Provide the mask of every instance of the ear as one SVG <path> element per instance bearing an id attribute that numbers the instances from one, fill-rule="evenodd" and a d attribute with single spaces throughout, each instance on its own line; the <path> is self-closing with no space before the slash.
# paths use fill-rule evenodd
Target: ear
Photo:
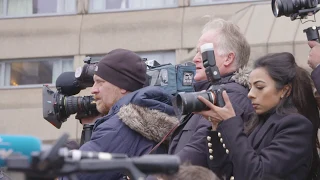
<path id="1" fill-rule="evenodd" d="M 224 66 L 228 66 L 232 65 L 233 61 L 234 63 L 235 58 L 235 54 L 236 53 L 232 52 L 228 54 L 227 57 L 227 58 L 224 62 Z"/>
<path id="2" fill-rule="evenodd" d="M 124 89 L 120 89 L 120 93 L 122 94 L 126 94 L 127 92 L 128 91 Z"/>
<path id="3" fill-rule="evenodd" d="M 285 85 L 282 90 L 281 99 L 285 97 L 288 97 L 290 95 L 292 88 L 291 84 L 287 84 L 289 85 Z"/>

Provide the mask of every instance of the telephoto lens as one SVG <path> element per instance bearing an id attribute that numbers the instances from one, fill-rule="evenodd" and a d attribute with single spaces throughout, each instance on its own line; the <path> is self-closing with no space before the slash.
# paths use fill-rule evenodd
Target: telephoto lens
<path id="1" fill-rule="evenodd" d="M 215 96 L 213 92 L 209 91 L 204 91 L 202 92 L 183 93 L 179 93 L 176 98 L 176 105 L 179 110 L 179 112 L 183 115 L 193 112 L 197 112 L 205 110 L 209 110 L 209 107 L 198 99 L 198 96 L 202 96 L 203 97 L 209 101 L 214 104 L 215 102 Z"/>
<path id="2" fill-rule="evenodd" d="M 293 15 L 294 14 L 299 13 L 299 10 L 302 10 L 314 8 L 319 4 L 318 0 L 272 0 L 271 3 L 273 13 L 275 17 L 285 16 L 289 17 Z"/>

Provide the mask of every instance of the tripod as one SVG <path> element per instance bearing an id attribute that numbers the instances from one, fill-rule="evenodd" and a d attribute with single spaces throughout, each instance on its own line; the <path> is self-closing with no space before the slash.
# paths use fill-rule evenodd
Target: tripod
<path id="1" fill-rule="evenodd" d="M 82 132 L 81 136 L 81 140 L 80 145 L 81 146 L 85 143 L 89 141 L 90 141 L 94 124 L 85 124 L 84 123 Z"/>

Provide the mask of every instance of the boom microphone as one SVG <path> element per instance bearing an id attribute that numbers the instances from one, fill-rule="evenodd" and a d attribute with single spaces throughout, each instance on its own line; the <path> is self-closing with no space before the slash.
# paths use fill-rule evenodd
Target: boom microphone
<path id="1" fill-rule="evenodd" d="M 133 179 L 138 179 L 145 178 L 147 174 L 161 173 L 170 174 L 177 172 L 179 168 L 180 160 L 178 156 L 166 155 L 146 155 L 139 157 L 128 158 L 126 154 L 114 154 L 99 152 L 82 151 L 76 150 L 70 151 L 64 147 L 67 141 L 68 136 L 66 133 L 56 141 L 54 145 L 50 147 L 46 147 L 46 151 L 42 149 L 41 141 L 37 138 L 32 136 L 6 135 L 0 135 L 0 167 L 6 166 L 9 171 L 24 172 L 28 180 L 29 179 L 49 179 L 61 176 L 67 176 L 76 179 L 73 173 L 82 172 L 100 172 L 110 170 L 117 170 L 126 172 Z"/>
<path id="2" fill-rule="evenodd" d="M 0 167 L 2 167 L 6 165 L 6 159 L 10 156 L 21 155 L 26 156 L 31 162 L 31 154 L 34 152 L 40 152 L 41 150 L 41 143 L 40 139 L 37 138 L 32 136 L 28 136 L 10 135 L 4 135 L 0 134 Z"/>
<path id="3" fill-rule="evenodd" d="M 37 153 L 43 152 L 41 153 L 49 152 L 53 148 L 42 144 L 40 139 L 32 136 L 9 135 L 0 135 L 0 167 L 6 166 L 6 160 L 9 156 L 13 156 L 22 155 L 28 158 L 31 163 L 32 153 L 39 152 Z M 122 158 L 127 158 L 127 156 L 123 154 L 114 154 L 99 152 L 95 152 L 75 150 L 70 151 L 66 148 L 59 148 L 57 155 L 73 161 L 78 161 L 82 159 L 91 159 L 108 160 Z"/>

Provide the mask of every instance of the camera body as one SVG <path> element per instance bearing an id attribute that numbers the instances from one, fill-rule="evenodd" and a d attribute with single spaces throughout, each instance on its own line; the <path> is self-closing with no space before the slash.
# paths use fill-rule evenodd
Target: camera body
<path id="1" fill-rule="evenodd" d="M 221 78 L 219 70 L 216 64 L 213 45 L 212 43 L 207 43 L 201 46 L 201 52 L 204 68 L 205 66 L 205 71 L 207 78 L 211 85 L 207 91 L 187 93 L 185 92 L 178 93 L 175 99 L 175 108 L 178 114 L 178 116 L 187 114 L 191 112 L 197 112 L 205 110 L 210 110 L 202 101 L 198 100 L 198 95 L 203 97 L 212 103 L 218 106 L 223 107 L 225 103 L 222 96 L 222 93 L 224 89 L 219 82 Z"/>
<path id="2" fill-rule="evenodd" d="M 93 79 L 94 73 L 97 67 L 97 62 L 93 63 L 91 63 L 91 57 L 88 56 L 83 60 L 85 64 L 81 67 L 78 67 L 75 72 L 75 77 L 78 82 L 79 82 L 80 86 L 85 87 L 92 87 L 94 83 Z"/>
<path id="3" fill-rule="evenodd" d="M 152 63 L 150 63 L 150 60 L 146 62 L 148 68 L 147 71 L 147 80 L 146 85 L 151 86 L 159 86 L 163 89 L 168 93 L 175 96 L 177 93 L 182 92 L 193 92 L 194 90 L 192 85 L 194 74 L 195 76 L 196 68 L 194 64 L 180 64 L 174 65 L 170 63 L 168 64 L 164 64 L 160 65 L 160 64 L 153 60 L 152 59 Z"/>
<path id="4" fill-rule="evenodd" d="M 78 94 L 82 90 L 88 87 L 92 87 L 93 83 L 94 83 L 93 78 L 95 68 L 98 63 L 90 63 L 91 57 L 86 57 L 88 58 L 84 59 L 85 65 L 82 67 L 77 68 L 77 72 L 65 72 L 61 74 L 57 79 L 56 84 L 57 92 L 52 91 L 48 86 L 44 85 L 42 93 L 43 95 L 43 117 L 50 123 L 57 128 L 60 129 L 63 122 L 67 121 L 71 114 L 77 113 L 76 119 L 80 119 L 84 118 L 98 115 L 99 113 L 96 108 L 96 103 L 93 96 L 79 96 L 77 97 L 72 95 Z"/>

